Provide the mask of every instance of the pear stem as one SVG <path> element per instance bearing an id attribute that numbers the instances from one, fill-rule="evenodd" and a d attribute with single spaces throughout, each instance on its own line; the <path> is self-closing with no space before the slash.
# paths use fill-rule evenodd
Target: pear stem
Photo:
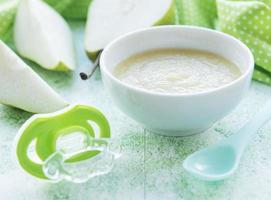
<path id="1" fill-rule="evenodd" d="M 98 54 L 96 59 L 94 63 L 94 67 L 92 68 L 90 72 L 82 72 L 81 71 L 80 76 L 82 80 L 86 80 L 90 78 L 94 73 L 98 67 L 99 65 L 101 53 L 101 50 Z"/>

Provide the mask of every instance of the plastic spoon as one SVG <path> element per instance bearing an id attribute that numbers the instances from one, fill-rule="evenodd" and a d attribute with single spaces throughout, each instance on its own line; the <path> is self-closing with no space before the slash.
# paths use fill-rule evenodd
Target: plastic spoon
<path id="1" fill-rule="evenodd" d="M 217 144 L 204 149 L 198 151 L 194 153 L 186 158 L 183 164 L 184 169 L 192 175 L 200 179 L 210 181 L 221 180 L 226 178 L 233 174 L 237 168 L 244 150 L 253 136 L 257 133 L 258 129 L 262 127 L 271 117 L 271 101 L 265 105 L 265 106 L 261 111 L 257 113 L 254 119 L 249 122 L 235 134 L 222 141 Z"/>

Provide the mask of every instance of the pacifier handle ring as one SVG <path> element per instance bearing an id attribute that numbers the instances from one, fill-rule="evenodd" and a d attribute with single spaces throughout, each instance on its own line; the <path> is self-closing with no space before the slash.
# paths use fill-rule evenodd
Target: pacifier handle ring
<path id="1" fill-rule="evenodd" d="M 41 160 L 45 161 L 48 157 L 56 151 L 57 151 L 57 140 L 62 136 L 71 134 L 75 132 L 79 132 L 89 137 L 93 137 L 94 133 L 94 131 L 92 127 L 91 126 L 87 127 L 82 126 L 82 124 L 74 124 L 69 127 L 62 129 L 57 132 L 53 132 L 45 134 L 39 134 L 41 135 L 37 138 L 36 149 L 37 154 Z"/>
<path id="2" fill-rule="evenodd" d="M 89 136 L 94 137 L 95 137 L 95 134 L 92 127 L 88 122 L 89 121 L 95 122 L 95 123 L 99 128 L 99 133 L 98 137 L 110 138 L 110 128 L 109 123 L 105 117 L 100 111 L 95 108 L 87 106 L 78 105 L 75 110 L 74 108 L 72 111 L 72 115 L 70 116 L 74 117 L 78 116 L 82 121 L 78 122 L 77 123 L 73 125 L 75 127 L 81 127 L 88 131 Z M 43 133 L 37 140 L 37 153 L 38 155 L 43 161 L 47 159 L 50 155 L 56 151 L 56 144 L 57 138 L 61 135 L 55 134 L 51 134 L 44 135 Z M 50 148 L 45 151 L 44 148 L 45 150 L 48 144 Z M 83 132 L 88 133 L 86 132 L 82 128 Z M 72 127 L 72 126 L 67 127 L 69 128 Z M 80 130 L 80 128 L 76 129 Z M 82 157 L 84 157 L 83 154 Z"/>
<path id="3" fill-rule="evenodd" d="M 17 144 L 16 151 L 17 156 L 20 164 L 24 170 L 33 175 L 39 178 L 48 179 L 44 174 L 42 168 L 42 164 L 36 163 L 29 158 L 27 153 L 29 146 L 33 140 L 37 140 L 36 146 L 36 150 L 38 155 L 43 162 L 56 150 L 56 140 L 61 134 L 56 137 L 49 137 L 49 141 L 44 141 L 44 138 L 46 138 L 45 134 L 47 134 L 44 124 L 48 124 L 49 125 L 48 121 L 52 120 L 56 120 L 58 117 L 62 117 L 65 123 L 66 127 L 80 127 L 79 130 L 86 130 L 90 136 L 92 135 L 95 137 L 93 129 L 91 125 L 86 122 L 91 121 L 96 123 L 99 128 L 100 133 L 98 137 L 110 138 L 110 127 L 108 122 L 104 115 L 100 111 L 95 108 L 87 106 L 81 105 L 76 105 L 61 112 L 61 111 L 51 114 L 37 115 L 29 119 L 20 130 L 19 133 L 20 137 Z M 48 151 L 44 151 L 44 148 L 46 148 L 46 143 L 51 145 Z M 41 128 L 45 131 L 43 132 L 37 132 L 36 129 Z M 73 122 L 77 120 L 81 120 L 76 123 Z M 38 146 L 41 144 L 42 148 Z M 61 130 L 61 125 L 59 129 Z M 54 131 L 53 129 L 50 131 Z M 45 116 L 47 117 L 40 117 Z M 40 139 L 43 138 L 43 140 Z"/>
<path id="4" fill-rule="evenodd" d="M 30 127 L 20 133 L 20 130 L 19 133 L 21 135 L 18 141 L 16 149 L 16 154 L 19 162 L 22 168 L 29 173 L 39 178 L 46 179 L 48 179 L 44 176 L 41 165 L 33 161 L 28 157 L 28 153 L 27 152 L 29 147 L 33 140 L 37 139 L 39 133 L 31 130 L 35 127 Z"/>

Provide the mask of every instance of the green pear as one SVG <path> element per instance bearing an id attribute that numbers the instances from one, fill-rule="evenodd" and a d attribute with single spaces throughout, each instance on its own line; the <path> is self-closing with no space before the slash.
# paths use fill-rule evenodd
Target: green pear
<path id="1" fill-rule="evenodd" d="M 152 26 L 156 25 L 175 24 L 175 0 L 93 0 L 90 5 L 88 10 L 88 14 L 86 26 L 85 37 L 85 49 L 88 55 L 91 59 L 95 59 L 99 51 L 103 49 L 106 45 L 116 38 L 124 34 L 134 30 Z"/>
<path id="2" fill-rule="evenodd" d="M 67 106 L 67 102 L 62 99 L 59 95 L 26 64 L 5 44 L 0 40 L 0 61 L 1 59 L 0 68 L 0 103 L 16 107 L 24 110 L 29 112 L 38 113 L 47 113 L 56 111 L 63 108 Z"/>
<path id="3" fill-rule="evenodd" d="M 74 45 L 73 47 L 72 34 L 70 28 L 64 18 L 52 8 L 41 0 L 21 0 L 18 6 L 14 29 L 14 39 L 15 45 L 20 55 L 33 61 L 45 68 L 51 70 L 63 71 L 74 70 L 75 66 Z"/>

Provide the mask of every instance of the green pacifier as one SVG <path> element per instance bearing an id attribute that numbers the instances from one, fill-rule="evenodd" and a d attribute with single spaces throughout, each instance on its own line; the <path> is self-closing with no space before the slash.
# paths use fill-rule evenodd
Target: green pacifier
<path id="1" fill-rule="evenodd" d="M 81 105 L 73 105 L 55 113 L 35 115 L 26 122 L 19 131 L 17 138 L 16 149 L 16 155 L 20 165 L 25 171 L 34 176 L 43 179 L 56 181 L 65 180 L 76 182 L 83 182 L 94 176 L 104 174 L 110 171 L 113 166 L 114 161 L 119 155 L 111 151 L 110 134 L 110 127 L 108 122 L 104 115 L 98 110 L 92 107 Z"/>

